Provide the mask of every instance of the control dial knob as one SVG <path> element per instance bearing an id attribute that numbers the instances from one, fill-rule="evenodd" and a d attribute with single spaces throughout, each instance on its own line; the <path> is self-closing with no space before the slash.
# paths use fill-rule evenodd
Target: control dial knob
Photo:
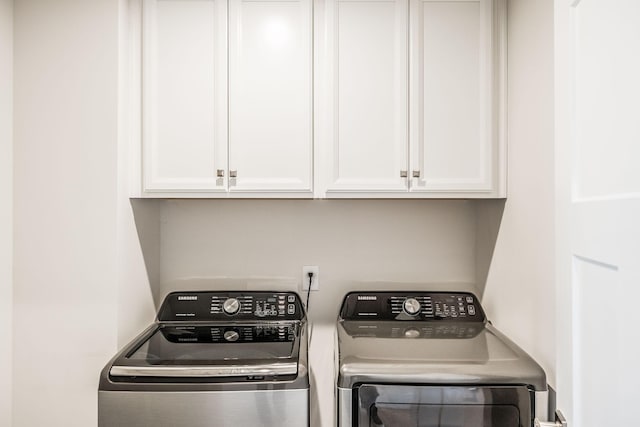
<path id="1" fill-rule="evenodd" d="M 239 338 L 239 333 L 235 330 L 226 330 L 224 334 L 224 339 L 229 342 L 234 342 L 238 340 Z"/>
<path id="2" fill-rule="evenodd" d="M 239 312 L 241 305 L 237 298 L 229 298 L 224 301 L 223 306 L 223 310 L 226 314 L 233 315 Z"/>
<path id="3" fill-rule="evenodd" d="M 408 298 L 404 301 L 403 306 L 403 310 L 404 310 L 406 314 L 413 316 L 417 315 L 420 312 L 421 306 L 420 302 L 417 299 L 413 298 Z"/>

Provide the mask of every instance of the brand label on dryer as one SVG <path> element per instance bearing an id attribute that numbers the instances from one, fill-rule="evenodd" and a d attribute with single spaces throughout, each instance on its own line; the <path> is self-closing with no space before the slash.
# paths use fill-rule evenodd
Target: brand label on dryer
<path id="1" fill-rule="evenodd" d="M 373 295 L 358 295 L 357 300 L 360 301 L 373 301 L 377 300 L 377 296 Z"/>
<path id="2" fill-rule="evenodd" d="M 177 297 L 178 301 L 196 301 L 198 300 L 198 296 L 196 295 L 182 295 Z"/>

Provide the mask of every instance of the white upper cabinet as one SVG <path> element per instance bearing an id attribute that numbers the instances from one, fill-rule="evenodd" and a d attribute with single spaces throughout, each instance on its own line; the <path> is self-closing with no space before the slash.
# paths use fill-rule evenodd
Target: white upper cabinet
<path id="1" fill-rule="evenodd" d="M 229 0 L 229 157 L 230 183 L 229 188 L 231 192 L 288 191 L 308 192 L 308 197 L 312 196 L 312 153 L 313 149 L 312 102 L 313 87 L 312 78 L 312 0 Z"/>
<path id="2" fill-rule="evenodd" d="M 225 181 L 216 177 L 216 171 L 226 169 L 227 159 L 227 0 L 144 0 L 143 15 L 142 107 L 143 111 L 143 186 L 145 191 L 158 192 L 225 191 Z"/>
<path id="3" fill-rule="evenodd" d="M 411 175 L 410 192 L 475 192 L 492 195 L 497 192 L 498 140 L 496 103 L 500 88 L 496 86 L 497 58 L 494 32 L 494 8 L 491 0 L 411 0 L 410 107 Z"/>
<path id="4" fill-rule="evenodd" d="M 368 192 L 373 191 L 406 192 L 406 178 L 401 177 L 401 171 L 407 172 L 408 163 L 408 0 L 326 0 L 323 45 L 320 61 L 324 65 L 320 75 L 324 84 L 319 92 L 321 101 L 320 142 L 322 154 L 322 182 L 327 192 Z"/>
<path id="5" fill-rule="evenodd" d="M 313 112 L 312 53 L 312 0 L 144 0 L 142 37 L 143 189 L 147 196 L 196 197 L 273 197 L 312 197 Z"/>
<path id="6" fill-rule="evenodd" d="M 404 198 L 489 198 L 506 196 L 505 86 L 506 0 L 131 0 L 140 16 L 131 18 L 130 89 L 132 125 L 122 122 L 135 142 L 142 134 L 142 196 L 149 197 Z"/>
<path id="7" fill-rule="evenodd" d="M 454 197 L 505 197 L 505 156 L 503 127 L 505 0 L 325 0 L 317 23 L 319 109 L 317 131 L 321 156 L 320 197 L 397 197 L 401 198 Z"/>

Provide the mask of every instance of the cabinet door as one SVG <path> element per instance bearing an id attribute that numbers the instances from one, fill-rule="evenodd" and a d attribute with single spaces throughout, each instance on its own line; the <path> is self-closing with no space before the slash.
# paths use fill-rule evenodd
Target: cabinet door
<path id="1" fill-rule="evenodd" d="M 272 191 L 277 192 L 300 191 L 311 192 L 312 159 L 312 0 L 229 0 L 229 170 L 237 174 L 237 178 L 230 180 L 230 191 Z"/>
<path id="2" fill-rule="evenodd" d="M 225 170 L 227 161 L 227 25 L 226 0 L 143 0 L 143 152 L 144 190 L 148 192 L 159 191 L 225 191 L 225 181 L 216 177 L 216 169 Z"/>
<path id="3" fill-rule="evenodd" d="M 375 192 L 407 192 L 407 179 L 401 176 L 408 166 L 408 0 L 326 0 L 323 28 L 321 83 L 322 100 L 321 129 L 323 187 L 329 193 L 352 192 L 366 193 Z"/>
<path id="4" fill-rule="evenodd" d="M 497 145 L 493 91 L 494 61 L 493 11 L 492 0 L 411 0 L 411 96 L 411 123 L 410 127 L 412 176 L 411 191 L 443 192 L 490 192 L 494 189 Z"/>

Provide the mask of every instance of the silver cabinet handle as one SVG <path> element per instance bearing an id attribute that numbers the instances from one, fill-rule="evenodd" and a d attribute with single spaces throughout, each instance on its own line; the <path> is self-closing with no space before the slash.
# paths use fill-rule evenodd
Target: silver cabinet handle
<path id="1" fill-rule="evenodd" d="M 554 422 L 540 421 L 537 417 L 534 421 L 534 427 L 568 427 L 568 423 L 560 410 L 556 411 L 555 420 Z"/>
<path id="2" fill-rule="evenodd" d="M 400 177 L 403 178 L 407 178 L 408 174 L 408 171 L 404 170 L 401 170 L 400 173 Z"/>
<path id="3" fill-rule="evenodd" d="M 229 177 L 232 178 L 236 178 L 237 176 L 237 170 L 230 170 L 229 173 Z"/>
<path id="4" fill-rule="evenodd" d="M 224 170 L 222 169 L 217 169 L 217 177 L 221 177 L 220 178 L 224 177 Z"/>
<path id="5" fill-rule="evenodd" d="M 412 174 L 413 178 L 420 178 L 420 172 L 419 170 L 415 170 L 411 172 L 413 173 Z"/>

